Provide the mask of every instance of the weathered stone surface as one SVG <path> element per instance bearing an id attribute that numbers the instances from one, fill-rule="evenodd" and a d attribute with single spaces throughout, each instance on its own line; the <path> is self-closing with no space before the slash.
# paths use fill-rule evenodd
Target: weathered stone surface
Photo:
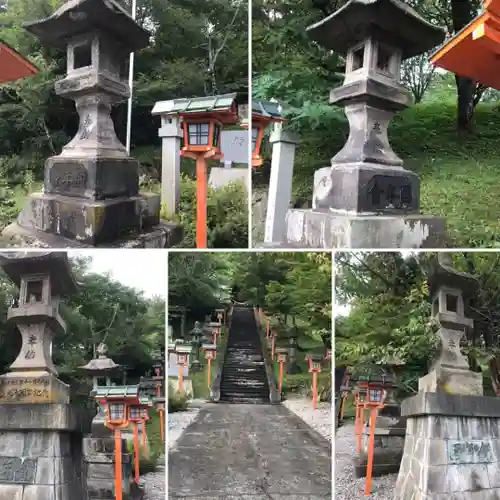
<path id="1" fill-rule="evenodd" d="M 86 412 L 75 408 L 69 404 L 55 403 L 45 403 L 24 404 L 15 404 L 1 405 L 0 418 L 0 431 L 13 430 L 22 430 L 37 431 L 50 430 L 73 431 L 87 431 L 90 427 L 90 421 Z"/>
<path id="2" fill-rule="evenodd" d="M 287 212 L 287 232 L 285 236 L 285 242 L 289 245 L 295 247 L 324 249 L 347 248 L 437 248 L 446 247 L 449 241 L 446 235 L 445 220 L 438 217 L 415 214 L 397 215 L 354 215 L 324 210 L 310 210 L 292 209 Z"/>
<path id="3" fill-rule="evenodd" d="M 465 370 L 450 369 L 444 366 L 439 366 L 419 380 L 419 391 L 440 392 L 445 392 L 451 394 L 466 394 L 479 396 L 483 394 L 482 373 L 476 373 Z"/>
<path id="4" fill-rule="evenodd" d="M 37 373 L 31 374 L 29 372 L 25 375 L 8 374 L 0 377 L 0 404 L 40 403 L 64 403 L 68 404 L 70 400 L 70 391 L 69 386 L 58 379 L 52 374 Z"/>
<path id="5" fill-rule="evenodd" d="M 130 231 L 140 231 L 144 228 L 159 224 L 159 217 L 160 199 L 158 195 L 146 194 L 135 197 L 95 201 L 79 198 L 39 193 L 34 193 L 31 198 L 29 206 L 25 206 L 18 219 L 18 224 L 29 229 L 49 233 L 93 246 L 118 239 L 124 233 Z"/>
<path id="6" fill-rule="evenodd" d="M 375 214 L 382 210 L 384 214 L 405 215 L 409 213 L 419 213 L 420 179 L 416 174 L 398 167 L 382 167 L 369 164 L 358 163 L 337 165 L 317 170 L 314 177 L 313 204 L 313 209 L 324 209 L 342 211 L 346 213 L 361 214 Z"/>
<path id="7" fill-rule="evenodd" d="M 131 158 L 85 158 L 79 159 L 57 156 L 48 159 L 45 168 L 45 178 L 44 189 L 46 194 L 60 194 L 64 196 L 82 197 L 92 200 L 102 200 L 110 198 L 138 196 L 139 192 L 138 187 L 138 161 Z"/>

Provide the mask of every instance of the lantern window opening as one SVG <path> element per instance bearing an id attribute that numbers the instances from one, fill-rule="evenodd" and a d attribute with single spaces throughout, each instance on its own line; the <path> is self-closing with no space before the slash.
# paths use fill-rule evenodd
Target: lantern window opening
<path id="1" fill-rule="evenodd" d="M 453 294 L 447 293 L 445 294 L 446 306 L 446 310 L 451 312 L 458 313 L 458 296 Z"/>
<path id="2" fill-rule="evenodd" d="M 378 72 L 386 75 L 394 78 L 394 66 L 392 62 L 394 53 L 390 48 L 382 44 L 378 43 L 377 45 L 376 58 L 376 63 L 375 67 Z"/>
<path id="3" fill-rule="evenodd" d="M 28 278 L 26 281 L 26 285 L 25 302 L 29 303 L 33 301 L 38 302 L 43 302 L 43 294 L 44 282 L 43 278 L 38 277 L 36 278 Z"/>
<path id="4" fill-rule="evenodd" d="M 125 404 L 123 403 L 109 403 L 109 412 L 110 420 L 113 421 L 118 421 L 123 419 L 124 418 L 125 410 Z"/>
<path id="5" fill-rule="evenodd" d="M 129 408 L 129 416 L 131 420 L 140 420 L 141 418 L 141 408 L 136 406 L 133 406 Z"/>
<path id="6" fill-rule="evenodd" d="M 205 122 L 203 123 L 192 123 L 188 124 L 188 139 L 190 145 L 195 145 L 208 146 L 210 137 L 210 122 Z"/>
<path id="7" fill-rule="evenodd" d="M 364 67 L 365 51 L 365 44 L 363 43 L 352 51 L 350 59 L 350 71 L 356 71 Z"/>
<path id="8" fill-rule="evenodd" d="M 77 45 L 73 47 L 73 69 L 75 70 L 92 66 L 92 41 L 87 41 Z"/>
<path id="9" fill-rule="evenodd" d="M 253 126 L 252 129 L 252 151 L 255 152 L 257 147 L 258 136 L 259 134 L 259 130 L 258 126 Z"/>

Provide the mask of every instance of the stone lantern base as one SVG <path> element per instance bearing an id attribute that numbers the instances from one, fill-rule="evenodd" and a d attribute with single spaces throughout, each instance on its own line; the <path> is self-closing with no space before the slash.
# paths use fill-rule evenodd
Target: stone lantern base
<path id="1" fill-rule="evenodd" d="M 82 475 L 82 437 L 84 416 L 68 404 L 10 404 L 0 406 L 0 500 L 86 500 L 85 487 Z"/>
<path id="2" fill-rule="evenodd" d="M 7 404 L 34 403 L 63 403 L 68 404 L 70 401 L 70 387 L 51 373 L 43 372 L 36 373 L 30 372 L 10 372 L 0 377 L 0 404 Z"/>
<path id="3" fill-rule="evenodd" d="M 446 233 L 446 222 L 443 218 L 418 214 L 385 215 L 367 214 L 354 214 L 342 213 L 329 210 L 307 209 L 290 209 L 287 214 L 286 223 L 285 247 L 306 248 L 322 248 L 326 249 L 341 248 L 446 248 L 448 240 Z"/>
<path id="4" fill-rule="evenodd" d="M 423 392 L 402 402 L 402 414 L 407 417 L 407 428 L 403 458 L 396 485 L 394 500 L 408 500 L 412 499 L 431 500 L 448 500 L 454 498 L 465 500 L 472 500 L 500 498 L 500 399 L 495 397 L 469 396 L 440 393 Z"/>
<path id="5" fill-rule="evenodd" d="M 139 231 L 129 225 L 130 221 L 121 228 L 119 222 L 128 219 L 113 216 L 112 201 L 99 202 L 89 211 L 78 206 L 72 213 L 64 213 L 59 217 L 45 217 L 42 205 L 36 208 L 42 201 L 36 198 L 36 193 L 32 199 L 33 214 L 27 213 L 26 208 L 22 211 L 17 221 L 5 228 L 1 236 L 7 240 L 6 245 L 16 247 L 65 248 L 169 248 L 182 242 L 183 234 L 182 227 L 176 224 L 158 220 L 157 215 L 153 225 L 141 227 Z M 128 205 L 134 214 L 132 218 L 136 219 L 140 216 L 134 211 L 139 199 L 128 200 Z M 107 203 L 108 207 L 105 211 L 103 204 Z M 39 215 L 33 215 L 40 208 Z"/>

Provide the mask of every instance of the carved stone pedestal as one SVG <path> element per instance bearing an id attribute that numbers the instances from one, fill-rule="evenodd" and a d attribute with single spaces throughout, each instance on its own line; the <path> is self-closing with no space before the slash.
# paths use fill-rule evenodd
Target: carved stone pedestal
<path id="1" fill-rule="evenodd" d="M 407 432 L 403 457 L 395 491 L 394 500 L 483 500 L 500 498 L 500 399 L 493 397 L 453 395 L 442 393 L 421 393 L 402 402 L 402 414 L 407 417 Z"/>
<path id="2" fill-rule="evenodd" d="M 85 417 L 68 404 L 22 404 L 0 405 L 0 500 L 86 500 L 85 488 L 82 476 L 82 425 Z"/>

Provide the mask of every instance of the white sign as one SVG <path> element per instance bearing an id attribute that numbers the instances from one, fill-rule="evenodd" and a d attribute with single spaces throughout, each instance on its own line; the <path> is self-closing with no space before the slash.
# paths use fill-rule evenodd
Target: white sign
<path id="1" fill-rule="evenodd" d="M 249 164 L 249 153 L 248 148 L 249 132 L 246 130 L 223 130 L 221 133 L 221 149 L 224 155 L 223 163 L 229 163 L 227 162 L 236 163 Z"/>

